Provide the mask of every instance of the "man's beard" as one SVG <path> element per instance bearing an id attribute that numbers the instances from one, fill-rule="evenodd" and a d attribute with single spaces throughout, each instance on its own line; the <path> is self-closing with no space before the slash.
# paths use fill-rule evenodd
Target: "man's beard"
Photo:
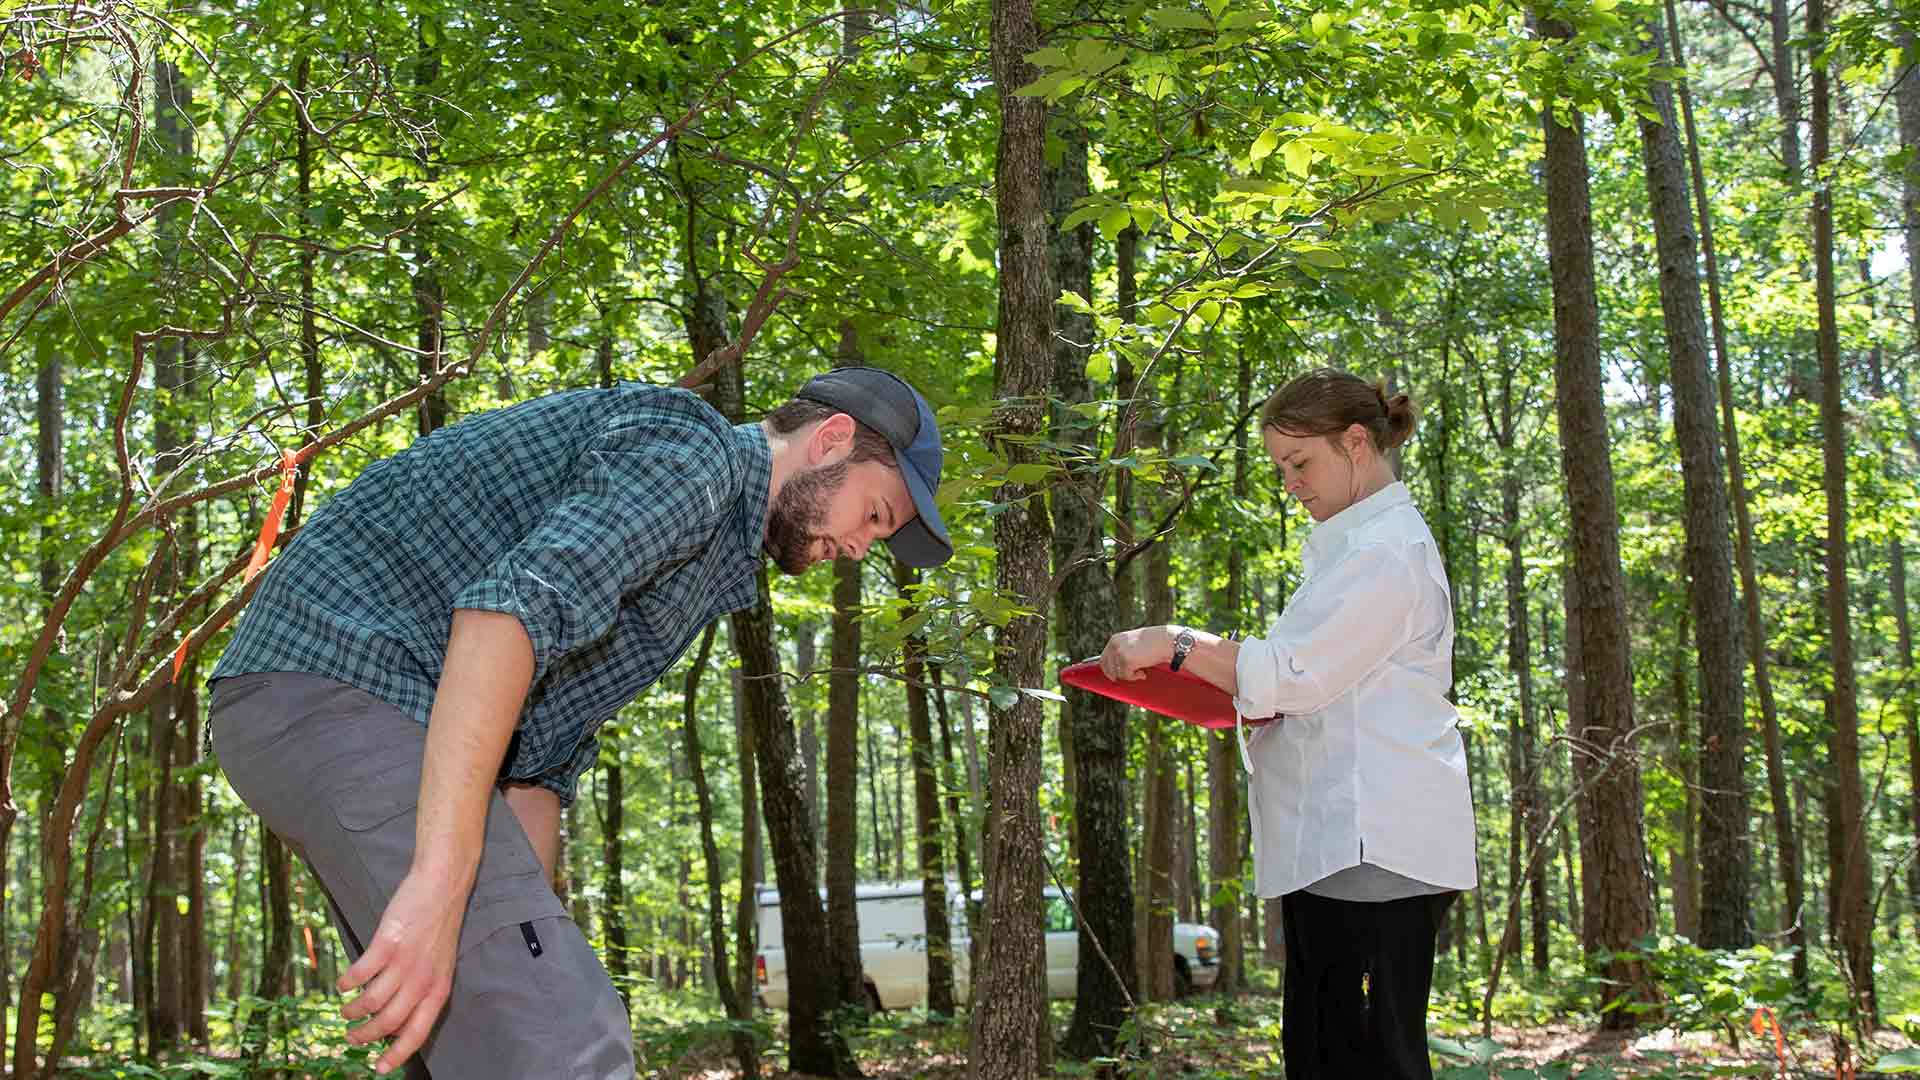
<path id="1" fill-rule="evenodd" d="M 780 570 L 789 575 L 800 575 L 811 562 L 811 548 L 824 538 L 819 531 L 824 526 L 829 502 L 845 482 L 849 469 L 846 462 L 831 465 L 801 472 L 789 478 L 774 497 L 769 512 L 764 548 Z"/>

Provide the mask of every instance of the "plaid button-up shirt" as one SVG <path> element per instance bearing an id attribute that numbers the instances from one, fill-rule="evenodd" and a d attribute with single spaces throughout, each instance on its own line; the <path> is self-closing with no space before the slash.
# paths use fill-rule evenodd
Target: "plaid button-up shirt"
<path id="1" fill-rule="evenodd" d="M 449 639 L 452 613 L 461 608 L 505 612 L 520 618 L 533 644 L 534 678 L 501 777 L 548 787 L 570 803 L 578 777 L 596 758 L 598 727 L 663 674 L 711 619 L 756 604 L 771 471 L 771 449 L 758 424 L 733 426 L 691 392 L 625 383 L 616 389 L 566 391 L 468 418 L 369 468 L 316 514 L 269 569 L 211 679 L 262 671 L 305 671 L 357 686 L 427 724 Z"/>

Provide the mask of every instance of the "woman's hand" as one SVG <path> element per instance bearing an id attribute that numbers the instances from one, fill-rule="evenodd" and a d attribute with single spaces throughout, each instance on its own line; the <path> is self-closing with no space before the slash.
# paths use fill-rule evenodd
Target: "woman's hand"
<path id="1" fill-rule="evenodd" d="M 1117 633 L 1110 637 L 1100 657 L 1101 671 L 1109 678 L 1116 681 L 1135 681 L 1143 677 L 1146 668 L 1170 661 L 1173 655 L 1175 631 L 1173 627 L 1161 625 L 1144 627 Z"/>

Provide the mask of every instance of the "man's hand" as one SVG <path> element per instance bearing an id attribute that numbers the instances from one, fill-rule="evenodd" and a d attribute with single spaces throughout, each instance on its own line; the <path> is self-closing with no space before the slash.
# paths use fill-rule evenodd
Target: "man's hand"
<path id="1" fill-rule="evenodd" d="M 515 615 L 461 608 L 453 613 L 447 654 L 428 723 L 421 777 L 412 865 L 382 915 L 372 942 L 338 984 L 342 992 L 364 986 L 364 991 L 341 1010 L 348 1020 L 372 1018 L 348 1034 L 357 1045 L 393 1035 L 395 1041 L 380 1058 L 376 1070 L 384 1074 L 419 1051 L 449 998 L 463 916 L 482 858 L 487 810 L 504 753 L 530 686 L 534 664 L 531 641 Z"/>
<path id="2" fill-rule="evenodd" d="M 348 1042 L 362 1046 L 392 1035 L 393 1042 L 379 1058 L 375 1071 L 384 1074 L 401 1065 L 422 1047 L 444 1007 L 450 991 L 460 931 L 471 881 L 461 884 L 435 880 L 416 866 L 403 880 L 385 910 L 371 942 L 361 956 L 337 982 L 343 994 L 358 988 L 362 991 L 341 1009 L 347 1021 L 368 1020 L 348 1032 Z"/>

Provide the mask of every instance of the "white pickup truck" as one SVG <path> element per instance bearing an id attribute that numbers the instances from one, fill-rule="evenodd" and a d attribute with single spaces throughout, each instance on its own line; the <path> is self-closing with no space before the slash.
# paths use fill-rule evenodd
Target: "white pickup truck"
<path id="1" fill-rule="evenodd" d="M 861 884 L 856 887 L 856 910 L 860 928 L 862 963 L 869 1009 L 908 1008 L 927 1002 L 927 966 L 922 887 L 918 882 Z M 1071 999 L 1076 991 L 1079 938 L 1073 908 L 1056 887 L 1044 889 L 1045 949 L 1049 997 Z M 759 999 L 773 1009 L 787 1005 L 787 968 L 777 890 L 766 888 L 758 891 L 760 950 L 755 962 Z M 1217 932 L 1204 925 L 1176 921 L 1173 927 L 1175 978 L 1180 993 L 1211 987 L 1217 975 Z M 964 1000 L 969 988 L 968 935 L 962 906 L 949 902 L 956 996 Z M 958 892 L 950 887 L 949 900 Z"/>

